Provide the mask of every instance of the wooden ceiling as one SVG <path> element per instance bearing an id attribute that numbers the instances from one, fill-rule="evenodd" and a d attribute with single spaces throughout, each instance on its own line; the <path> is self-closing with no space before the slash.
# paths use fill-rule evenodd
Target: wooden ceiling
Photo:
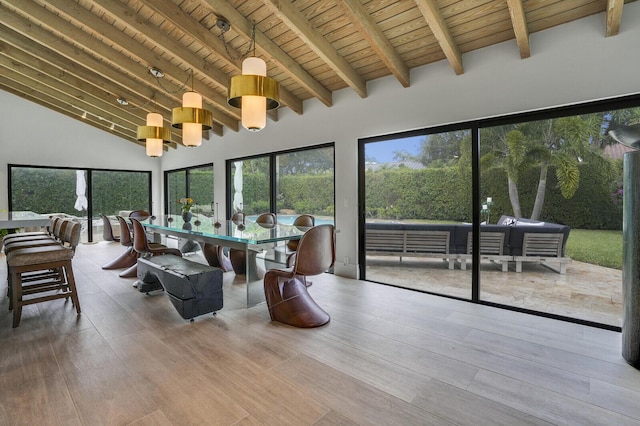
<path id="1" fill-rule="evenodd" d="M 624 4 L 634 0 L 244 0 L 1 0 L 0 5 L 0 88 L 141 145 L 135 138 L 137 126 L 144 125 L 147 111 L 162 112 L 168 127 L 172 108 L 180 106 L 182 93 L 192 88 L 204 96 L 204 107 L 213 112 L 214 126 L 205 138 L 218 137 L 229 131 L 239 132 L 240 111 L 227 105 L 226 94 L 230 76 L 240 74 L 242 57 L 248 50 L 255 24 L 255 54 L 267 61 L 268 75 L 280 83 L 281 105 L 303 115 L 303 101 L 314 97 L 331 108 L 333 91 L 349 87 L 364 99 L 367 95 L 367 81 L 393 74 L 401 86 L 411 86 L 409 69 L 445 59 L 455 74 L 464 74 L 464 53 L 515 38 L 514 53 L 523 59 L 536 54 L 529 45 L 529 34 L 605 11 L 606 22 L 602 23 L 602 36 L 615 36 L 619 30 Z M 180 132 L 174 128 L 169 149 L 181 144 Z M 222 29 L 215 24 L 223 16 L 231 26 L 222 38 Z M 165 73 L 163 78 L 155 78 L 149 71 L 155 67 Z M 269 113 L 272 120 L 277 120 L 277 110 Z M 117 99 L 125 99 L 129 105 L 121 105 Z"/>

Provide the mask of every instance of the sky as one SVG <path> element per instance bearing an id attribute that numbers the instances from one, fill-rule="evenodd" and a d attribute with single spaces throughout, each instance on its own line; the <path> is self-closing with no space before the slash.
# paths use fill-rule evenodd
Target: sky
<path id="1" fill-rule="evenodd" d="M 416 137 L 411 137 L 386 141 L 369 143 L 365 145 L 365 158 L 375 158 L 377 163 L 393 162 L 394 152 L 399 151 L 406 151 L 414 155 L 420 152 L 420 143 L 424 138 L 424 136 L 418 136 Z"/>

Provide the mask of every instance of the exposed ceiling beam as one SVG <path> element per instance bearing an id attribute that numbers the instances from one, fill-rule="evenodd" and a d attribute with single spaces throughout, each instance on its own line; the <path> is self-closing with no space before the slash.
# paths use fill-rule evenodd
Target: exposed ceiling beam
<path id="1" fill-rule="evenodd" d="M 255 33 L 256 48 L 264 55 L 270 58 L 283 72 L 296 81 L 302 86 L 311 94 L 317 98 L 327 106 L 332 106 L 332 94 L 306 71 L 281 48 L 264 34 L 256 28 Z M 250 39 L 254 25 L 225 0 L 203 0 L 216 16 L 222 16 L 228 20 L 233 30 Z"/>
<path id="2" fill-rule="evenodd" d="M 283 0 L 264 0 L 265 6 L 275 15 L 280 19 L 299 37 L 328 65 L 353 89 L 364 99 L 367 95 L 366 82 L 357 72 L 317 30 L 313 28 L 302 14 L 289 1 Z"/>
<path id="3" fill-rule="evenodd" d="M 185 72 L 170 62 L 155 54 L 149 49 L 134 41 L 127 35 L 119 31 L 112 31 L 113 28 L 88 10 L 74 2 L 70 2 L 66 0 L 47 0 L 48 7 L 66 17 L 77 25 L 89 28 L 104 39 L 113 43 L 133 57 L 149 65 L 145 66 L 98 40 L 83 31 L 70 27 L 65 31 L 73 31 L 74 41 L 104 60 L 110 63 L 118 69 L 126 68 L 127 72 L 135 79 L 158 92 L 158 97 L 154 98 L 154 102 L 160 102 L 160 97 L 164 96 L 171 100 L 165 104 L 169 115 L 172 107 L 181 103 L 181 96 L 180 91 L 185 85 Z M 213 108 L 212 113 L 214 121 L 237 131 L 239 116 L 230 108 L 221 109 Z M 204 87 L 200 92 L 204 99 L 214 106 L 226 99 L 210 87 Z M 148 71 L 153 66 L 161 69 L 166 73 L 161 87 L 151 76 Z M 53 14 L 45 23 L 51 19 L 55 25 L 53 30 L 62 32 L 70 24 Z M 40 16 L 42 12 L 32 6 L 25 5 L 22 10 L 28 10 L 32 18 Z M 14 3 L 21 2 L 18 0 L 8 0 Z M 144 103 L 151 103 L 148 97 Z M 135 86 L 129 89 L 135 92 Z"/>
<path id="4" fill-rule="evenodd" d="M 76 120 L 84 110 L 110 127 L 114 123 L 116 132 L 135 142 L 136 130 L 137 126 L 144 124 L 145 118 L 142 110 L 124 110 L 115 106 L 111 98 L 104 99 L 85 91 L 86 83 L 77 78 L 47 64 L 50 74 L 45 74 L 41 71 L 43 67 L 36 51 L 33 57 L 28 53 L 0 41 L 0 66 L 7 68 L 2 77 L 10 79 L 32 89 L 49 98 L 54 98 L 67 105 L 69 111 L 73 113 Z M 175 148 L 177 144 L 173 141 L 170 146 Z"/>
<path id="5" fill-rule="evenodd" d="M 531 51 L 530 53 L 529 35 L 526 18 L 523 7 L 522 0 L 507 0 L 509 10 L 514 31 L 517 43 L 520 51 L 520 55 L 522 59 L 530 57 Z"/>
<path id="6" fill-rule="evenodd" d="M 360 34 L 369 44 L 386 66 L 405 88 L 410 86 L 410 73 L 408 67 L 396 51 L 377 24 L 373 20 L 362 4 L 358 1 L 347 0 L 343 0 L 338 3 L 349 16 L 350 14 L 352 24 L 357 27 Z"/>
<path id="7" fill-rule="evenodd" d="M 178 60 L 191 69 L 207 84 L 211 84 L 220 88 L 226 92 L 229 81 L 229 77 L 223 72 L 199 56 L 192 52 L 185 46 L 156 27 L 138 17 L 135 11 L 116 0 L 92 0 L 93 3 L 103 9 L 112 16 L 113 19 L 142 34 L 146 37 L 149 42 L 169 56 Z M 221 109 L 230 109 L 226 101 L 226 96 L 219 95 L 217 103 Z M 196 91 L 201 92 L 201 87 L 196 87 Z M 182 71 L 181 75 L 185 76 L 185 71 Z M 166 76 L 167 70 L 163 70 Z M 129 42 L 134 43 L 134 39 Z"/>
<path id="8" fill-rule="evenodd" d="M 15 48 L 3 43 L 1 50 L 6 54 L 11 56 L 18 62 L 26 64 L 36 69 L 44 76 L 49 75 L 68 85 L 74 92 L 78 92 L 76 99 L 97 99 L 111 104 L 113 114 L 122 116 L 122 122 L 117 124 L 126 128 L 127 115 L 131 114 L 128 109 L 117 106 L 115 93 L 121 92 L 121 87 L 109 81 L 98 84 L 105 77 L 93 72 L 94 62 L 90 63 L 88 68 L 82 68 L 67 57 L 51 51 L 46 46 L 33 42 L 44 39 L 49 43 L 54 43 L 64 51 L 78 55 L 78 51 L 67 45 L 64 49 L 65 42 L 51 37 L 51 34 L 37 27 L 25 36 L 8 28 L 3 27 L 5 41 L 11 43 Z M 143 110 L 139 108 L 137 114 L 139 119 L 129 123 L 129 127 L 134 127 L 141 124 L 140 119 L 144 124 Z M 4 21 L 17 28 L 21 28 L 19 18 L 12 18 Z M 141 105 L 146 102 L 145 97 L 128 97 L 132 101 L 138 101 Z M 181 141 L 180 135 L 176 132 L 173 136 L 173 141 Z M 23 23 L 28 28 L 32 27 L 25 22 Z M 56 64 L 63 65 L 62 69 Z"/>
<path id="9" fill-rule="evenodd" d="M 434 0 L 415 0 L 416 4 L 420 10 L 429 27 L 437 40 L 455 73 L 459 75 L 464 72 L 462 59 L 462 55 L 450 32 L 438 7 Z"/>
<path id="10" fill-rule="evenodd" d="M 73 87 L 77 90 L 75 98 L 68 99 L 71 106 L 87 99 L 96 98 L 101 99 L 105 102 L 111 102 L 117 110 L 114 93 L 118 93 L 120 87 L 109 80 L 105 82 L 103 77 L 90 69 L 84 68 L 66 57 L 51 51 L 36 42 L 40 37 L 44 37 L 48 42 L 54 41 L 50 33 L 41 28 L 22 21 L 19 17 L 5 12 L 3 23 L 10 25 L 13 29 L 0 25 L 5 43 L 0 44 L 2 52 L 14 58 L 14 67 L 17 68 L 24 64 L 35 67 L 37 73 L 41 74 L 43 79 L 50 75 L 55 79 L 75 82 Z M 125 122 L 131 121 L 130 114 L 122 112 L 119 120 L 111 118 L 111 122 L 116 122 L 123 127 L 136 127 Z M 63 41 L 57 40 L 58 47 L 64 50 L 69 49 L 77 56 L 80 52 L 68 45 Z M 104 112 L 99 111 L 96 107 L 83 108 L 97 116 L 105 116 Z M 14 29 L 26 29 L 30 30 L 25 35 Z M 37 58 L 37 62 L 29 61 L 28 57 Z M 80 112 L 76 110 L 75 119 L 79 118 Z M 28 52 L 27 56 L 19 52 Z M 68 86 L 68 83 L 61 83 Z M 138 99 L 143 102 L 143 98 Z M 124 114 L 128 118 L 123 118 Z"/>
<path id="11" fill-rule="evenodd" d="M 191 37 L 199 41 L 205 46 L 216 54 L 220 59 L 240 73 L 242 68 L 240 61 L 229 58 L 222 40 L 200 24 L 199 22 L 187 14 L 176 4 L 168 0 L 156 0 L 146 3 L 146 6 L 151 8 Z M 288 107 L 299 114 L 302 114 L 302 101 L 285 88 L 280 87 L 280 100 Z M 237 53 L 229 46 L 231 53 L 235 55 Z"/>
<path id="12" fill-rule="evenodd" d="M 617 35 L 619 32 L 622 15 L 624 0 L 607 0 L 606 19 L 606 37 L 613 36 Z"/>

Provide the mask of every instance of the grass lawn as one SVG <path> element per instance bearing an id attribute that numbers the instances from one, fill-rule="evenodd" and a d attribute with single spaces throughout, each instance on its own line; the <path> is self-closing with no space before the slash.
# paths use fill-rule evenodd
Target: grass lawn
<path id="1" fill-rule="evenodd" d="M 566 246 L 566 255 L 574 260 L 622 270 L 623 248 L 622 231 L 571 229 Z"/>

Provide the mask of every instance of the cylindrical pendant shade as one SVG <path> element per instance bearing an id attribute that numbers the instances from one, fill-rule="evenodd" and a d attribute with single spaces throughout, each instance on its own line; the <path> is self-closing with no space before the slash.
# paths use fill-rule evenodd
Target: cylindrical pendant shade
<path id="1" fill-rule="evenodd" d="M 195 123 L 183 123 L 182 128 L 183 145 L 190 147 L 197 147 L 201 145 L 202 141 L 202 125 Z"/>
<path id="2" fill-rule="evenodd" d="M 201 145 L 202 141 L 202 125 L 199 123 L 183 123 L 183 145 L 191 147 L 197 147 Z M 201 95 L 195 92 L 187 92 L 183 94 L 183 107 L 197 108 L 202 109 L 202 99 Z"/>
<path id="3" fill-rule="evenodd" d="M 267 75 L 266 70 L 267 70 L 265 61 L 259 58 L 255 57 L 249 57 L 244 60 L 242 64 L 242 75 L 256 75 L 265 76 Z"/>
<path id="4" fill-rule="evenodd" d="M 262 59 L 255 57 L 249 57 L 244 60 L 242 66 L 242 75 L 232 77 L 229 89 L 228 100 L 229 105 L 236 107 L 241 109 L 242 123 L 243 127 L 250 131 L 258 131 L 262 129 L 266 126 L 266 110 L 276 108 L 280 105 L 278 100 L 279 94 L 278 83 L 274 80 L 266 76 L 267 72 L 266 64 Z"/>
<path id="5" fill-rule="evenodd" d="M 249 131 L 258 131 L 262 129 L 266 126 L 266 106 L 267 100 L 265 97 L 253 96 L 242 96 L 242 107 L 241 114 L 242 126 Z"/>
<path id="6" fill-rule="evenodd" d="M 195 92 L 187 92 L 183 94 L 183 107 L 202 108 L 202 97 L 199 93 Z"/>
<path id="7" fill-rule="evenodd" d="M 161 139 L 146 139 L 146 154 L 150 157 L 161 157 L 163 153 L 163 144 Z"/>
<path id="8" fill-rule="evenodd" d="M 148 113 L 146 117 L 146 125 L 149 126 L 163 127 L 163 118 L 161 114 L 157 113 Z"/>
<path id="9" fill-rule="evenodd" d="M 146 126 L 139 126 L 137 130 L 137 139 L 140 141 L 145 141 L 146 151 L 147 155 L 151 157 L 158 157 L 162 156 L 163 150 L 163 141 L 170 141 L 170 128 L 163 128 L 163 118 L 161 114 L 157 113 L 148 113 L 146 117 Z"/>
<path id="10" fill-rule="evenodd" d="M 266 126 L 266 98 L 257 96 L 242 96 L 242 110 L 241 117 L 243 127 L 250 131 L 258 131 L 262 129 Z M 266 76 L 266 63 L 262 59 L 255 57 L 249 57 L 244 60 L 242 64 L 242 75 L 253 75 Z"/>
<path id="11" fill-rule="evenodd" d="M 158 157 L 162 156 L 163 149 L 162 148 L 162 140 L 157 138 L 146 138 L 146 152 L 148 156 L 153 157 Z M 146 117 L 146 125 L 149 126 L 159 127 L 163 127 L 163 119 L 161 114 L 157 113 L 148 113 Z"/>

